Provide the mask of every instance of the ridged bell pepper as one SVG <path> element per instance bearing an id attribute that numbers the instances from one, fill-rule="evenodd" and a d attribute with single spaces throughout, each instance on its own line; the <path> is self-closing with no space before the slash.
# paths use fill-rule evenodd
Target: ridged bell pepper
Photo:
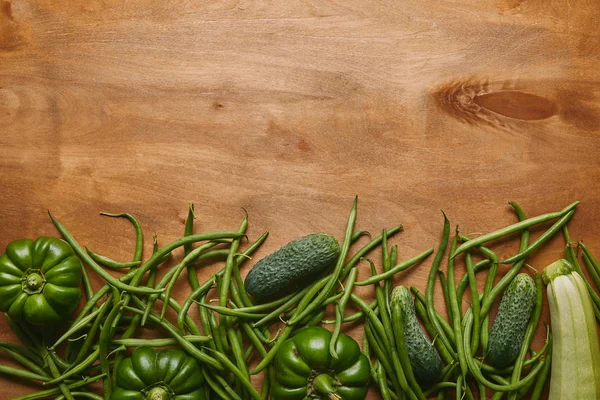
<path id="1" fill-rule="evenodd" d="M 27 239 L 15 240 L 7 245 L 5 253 L 0 256 L 0 310 L 8 313 L 11 318 L 28 322 L 35 325 L 47 325 L 55 323 L 70 316 L 78 306 L 81 298 L 82 265 L 70 246 L 61 239 L 48 237 L 40 237 L 35 240 Z"/>
<path id="2" fill-rule="evenodd" d="M 119 363 L 116 373 L 116 384 L 110 400 L 207 400 L 204 375 L 196 359 L 179 349 L 166 349 L 157 351 L 150 347 L 143 346 L 135 349 L 129 358 L 126 358 Z"/>
<path id="3" fill-rule="evenodd" d="M 335 347 L 338 355 L 337 359 L 333 358 L 328 350 L 332 334 L 326 329 L 321 327 L 311 326 L 300 330 L 293 336 L 284 342 L 276 355 L 272 369 L 271 400 L 315 399 L 340 400 L 361 400 L 366 397 L 370 378 L 370 363 L 366 356 L 362 354 L 358 345 L 352 338 L 344 334 L 340 334 Z"/>

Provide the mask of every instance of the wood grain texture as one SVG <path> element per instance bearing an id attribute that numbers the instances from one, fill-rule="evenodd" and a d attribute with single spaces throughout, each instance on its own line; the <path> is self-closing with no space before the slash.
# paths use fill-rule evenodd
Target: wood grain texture
<path id="1" fill-rule="evenodd" d="M 150 251 L 150 234 L 157 233 L 162 244 L 181 236 L 189 201 L 197 204 L 197 230 L 236 229 L 246 207 L 250 216 L 249 237 L 255 238 L 267 229 L 272 234 L 256 256 L 264 255 L 297 236 L 321 230 L 341 237 L 353 197 L 359 195 L 358 228 L 376 231 L 402 221 L 406 230 L 394 239 L 404 259 L 439 243 L 442 209 L 463 232 L 486 232 L 515 221 L 506 202 L 516 199 L 530 215 L 556 210 L 577 199 L 582 202 L 570 226 L 573 238 L 600 252 L 600 157 L 600 35 L 596 27 L 600 4 L 597 0 L 563 0 L 325 1 L 225 1 L 0 0 L 0 249 L 16 238 L 56 234 L 47 216 L 48 209 L 73 232 L 76 238 L 96 251 L 124 261 L 133 253 L 133 234 L 126 222 L 99 217 L 99 211 L 130 212 L 139 218 L 146 232 L 146 256 Z M 562 254 L 561 238 L 529 260 L 538 270 Z M 424 288 L 430 260 L 423 267 L 404 274 L 402 282 Z M 11 381 L 9 389 L 11 397 L 32 389 Z M 516 245 L 512 242 L 499 245 L 500 255 L 510 255 Z M 0 340 L 14 340 L 5 324 L 1 323 Z M 188 290 L 183 284 L 178 294 L 184 297 Z"/>

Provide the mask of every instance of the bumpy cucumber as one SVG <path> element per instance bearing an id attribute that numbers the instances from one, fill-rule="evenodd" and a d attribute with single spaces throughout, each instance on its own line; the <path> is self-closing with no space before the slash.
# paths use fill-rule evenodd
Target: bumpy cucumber
<path id="1" fill-rule="evenodd" d="M 486 359 L 490 364 L 500 368 L 505 367 L 511 364 L 516 360 L 523 342 L 524 336 L 533 311 L 536 297 L 536 288 L 534 280 L 527 274 L 522 273 L 515 277 L 506 290 L 500 302 L 498 312 L 489 335 L 488 352 Z"/>
<path id="2" fill-rule="evenodd" d="M 410 289 L 403 286 L 396 286 L 392 292 L 390 303 L 398 303 L 401 307 L 403 333 L 405 346 L 409 361 L 416 381 L 422 387 L 427 387 L 436 382 L 440 376 L 442 369 L 442 361 L 437 351 L 431 343 L 421 328 L 416 316 L 414 302 Z"/>
<path id="3" fill-rule="evenodd" d="M 338 241 L 330 235 L 320 233 L 308 235 L 290 242 L 271 254 L 258 261 L 249 272 L 244 283 L 246 291 L 256 299 L 270 298 L 278 296 L 296 286 L 307 285 L 316 274 L 334 265 L 340 254 L 340 249 Z"/>

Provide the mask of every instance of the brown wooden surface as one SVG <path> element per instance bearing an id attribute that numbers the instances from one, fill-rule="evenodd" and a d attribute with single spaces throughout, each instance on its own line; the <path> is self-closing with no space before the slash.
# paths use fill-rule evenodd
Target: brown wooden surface
<path id="1" fill-rule="evenodd" d="M 354 195 L 359 195 L 358 228 L 374 232 L 402 221 L 406 230 L 394 238 L 402 260 L 438 243 L 442 228 L 441 209 L 465 232 L 487 232 L 516 220 L 506 201 L 517 200 L 530 215 L 557 210 L 575 199 L 582 202 L 570 226 L 574 240 L 584 239 L 592 251 L 600 252 L 600 157 L 600 36 L 597 29 L 600 4 L 597 0 L 383 1 L 127 1 L 0 0 L 0 249 L 14 239 L 56 234 L 45 211 L 50 210 L 84 245 L 120 260 L 128 260 L 133 250 L 133 232 L 127 222 L 98 216 L 99 211 L 129 212 L 138 217 L 146 233 L 146 258 L 155 232 L 163 245 L 181 235 L 189 201 L 197 205 L 197 231 L 237 228 L 245 207 L 250 217 L 249 236 L 252 240 L 267 229 L 271 235 L 257 255 L 264 255 L 292 239 L 318 230 L 341 236 Z M 561 237 L 528 261 L 539 270 L 562 254 Z M 430 259 L 422 266 L 403 275 L 403 282 L 424 289 Z M 0 376 L 4 398 L 32 391 L 29 387 Z M 4 322 L 0 324 L 0 340 L 15 340 Z M 502 256 L 513 254 L 515 243 L 497 248 Z M 188 290 L 183 282 L 177 296 L 184 297 Z M 364 264 L 360 276 L 369 274 Z"/>

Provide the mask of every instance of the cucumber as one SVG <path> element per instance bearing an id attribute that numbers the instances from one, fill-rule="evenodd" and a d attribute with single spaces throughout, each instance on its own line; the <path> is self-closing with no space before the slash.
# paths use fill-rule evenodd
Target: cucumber
<path id="1" fill-rule="evenodd" d="M 536 288 L 534 280 L 527 274 L 523 273 L 516 276 L 505 291 L 499 305 L 498 312 L 489 335 L 488 350 L 486 360 L 491 364 L 499 368 L 501 368 L 511 365 L 517 358 L 523 342 L 526 330 L 534 308 L 536 297 Z"/>
<path id="2" fill-rule="evenodd" d="M 336 262 L 340 254 L 340 247 L 337 239 L 327 234 L 319 233 L 305 236 L 288 243 L 279 249 L 258 261 L 247 274 L 244 284 L 246 291 L 256 299 L 274 298 L 298 286 L 306 286 L 316 278 L 317 274 L 333 266 Z"/>
<path id="3" fill-rule="evenodd" d="M 414 302 L 410 289 L 404 286 L 398 286 L 393 289 L 390 299 L 390 306 L 393 310 L 395 303 L 400 305 L 401 313 L 402 328 L 404 339 L 404 344 L 411 368 L 416 382 L 422 387 L 427 387 L 433 384 L 439 379 L 442 369 L 442 361 L 437 351 L 431 343 L 421 328 L 416 316 Z"/>

